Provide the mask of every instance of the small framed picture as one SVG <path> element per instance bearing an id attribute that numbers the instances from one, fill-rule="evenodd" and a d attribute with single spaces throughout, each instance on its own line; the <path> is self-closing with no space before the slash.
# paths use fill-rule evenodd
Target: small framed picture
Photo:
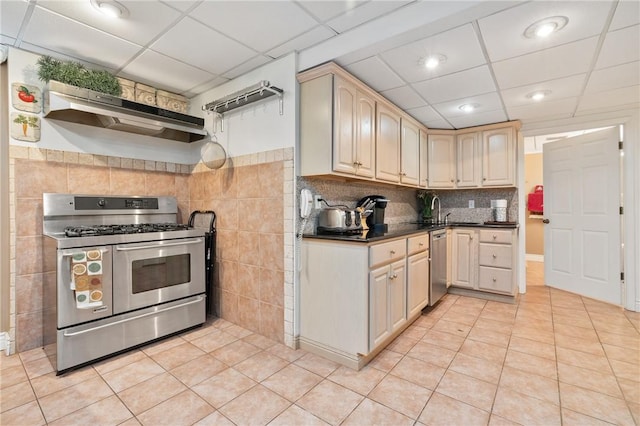
<path id="1" fill-rule="evenodd" d="M 10 117 L 11 133 L 11 137 L 15 139 L 31 142 L 38 142 L 40 139 L 40 134 L 41 121 L 38 116 L 31 114 L 13 112 Z"/>
<path id="2" fill-rule="evenodd" d="M 26 112 L 39 113 L 42 107 L 42 92 L 38 87 L 17 82 L 12 84 L 12 105 L 15 109 Z"/>

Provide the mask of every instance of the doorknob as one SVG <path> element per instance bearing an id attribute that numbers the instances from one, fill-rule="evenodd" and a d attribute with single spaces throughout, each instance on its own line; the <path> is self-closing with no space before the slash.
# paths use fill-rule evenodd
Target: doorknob
<path id="1" fill-rule="evenodd" d="M 545 224 L 546 224 L 550 223 L 549 219 L 544 219 L 541 221 Z"/>

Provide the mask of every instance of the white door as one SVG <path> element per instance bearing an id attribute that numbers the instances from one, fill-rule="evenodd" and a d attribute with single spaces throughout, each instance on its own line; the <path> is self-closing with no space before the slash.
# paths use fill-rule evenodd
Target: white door
<path id="1" fill-rule="evenodd" d="M 550 286 L 615 304 L 621 304 L 620 258 L 621 254 L 620 239 L 620 160 L 618 146 L 618 127 L 543 145 L 543 163 L 545 242 L 545 283 Z"/>

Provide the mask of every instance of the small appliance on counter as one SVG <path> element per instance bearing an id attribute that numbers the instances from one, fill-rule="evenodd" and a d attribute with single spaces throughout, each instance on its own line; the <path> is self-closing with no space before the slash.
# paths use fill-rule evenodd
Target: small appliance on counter
<path id="1" fill-rule="evenodd" d="M 500 199 L 498 200 L 491 200 L 492 220 L 496 222 L 507 222 L 507 199 Z"/>
<path id="2" fill-rule="evenodd" d="M 345 207 L 328 207 L 323 209 L 319 212 L 318 219 L 317 234 L 360 234 L 363 230 L 361 213 L 359 210 L 349 209 Z"/>
<path id="3" fill-rule="evenodd" d="M 373 206 L 369 208 L 374 211 L 366 217 L 366 224 L 369 230 L 376 232 L 386 232 L 389 226 L 384 221 L 386 207 L 389 200 L 380 195 L 368 195 L 357 202 L 357 207 L 363 207 L 374 202 Z"/>

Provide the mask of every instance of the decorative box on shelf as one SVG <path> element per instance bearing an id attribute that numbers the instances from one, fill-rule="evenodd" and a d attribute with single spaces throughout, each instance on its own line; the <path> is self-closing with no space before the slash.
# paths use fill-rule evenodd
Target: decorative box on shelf
<path id="1" fill-rule="evenodd" d="M 117 78 L 121 86 L 122 92 L 120 97 L 124 99 L 132 101 L 136 101 L 135 92 L 135 82 L 133 81 L 118 77 Z"/>
<path id="2" fill-rule="evenodd" d="M 142 83 L 135 83 L 135 97 L 137 102 L 149 105 L 156 106 L 157 105 L 156 98 L 156 89 L 153 87 L 141 84 Z"/>
<path id="3" fill-rule="evenodd" d="M 187 113 L 188 105 L 188 99 L 183 96 L 169 92 L 158 90 L 156 93 L 157 106 L 161 108 L 170 110 L 185 114 Z"/>

